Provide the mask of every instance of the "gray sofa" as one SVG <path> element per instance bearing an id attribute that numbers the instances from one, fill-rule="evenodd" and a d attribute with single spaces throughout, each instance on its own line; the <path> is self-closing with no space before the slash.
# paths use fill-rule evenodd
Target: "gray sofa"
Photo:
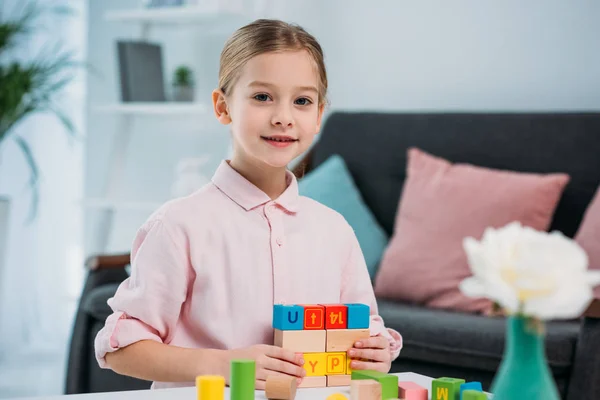
<path id="1" fill-rule="evenodd" d="M 397 207 L 405 177 L 406 148 L 414 146 L 454 162 L 466 162 L 485 167 L 542 173 L 563 172 L 570 174 L 571 179 L 559 204 L 551 227 L 571 237 L 576 233 L 584 212 L 600 182 L 600 113 L 372 113 L 334 112 L 327 118 L 318 142 L 296 168 L 295 173 L 300 175 L 317 167 L 333 154 L 339 154 L 344 158 L 365 201 L 386 231 L 391 235 Z M 481 382 L 487 390 L 501 360 L 504 344 L 505 319 L 423 308 L 418 305 L 378 299 L 381 313 L 389 326 L 401 332 L 404 339 L 404 349 L 392 368 L 392 372 L 411 371 L 433 376 L 454 376 Z M 93 339 L 110 311 L 106 302 L 126 275 L 124 268 L 128 263 L 128 255 L 94 257 L 89 260 L 87 281 L 83 291 L 73 331 L 67 373 L 66 394 L 147 388 L 151 383 L 120 376 L 110 371 L 99 369 L 93 357 Z M 596 355 L 600 345 L 600 302 L 595 300 L 582 318 L 575 320 L 548 323 L 546 349 L 552 372 L 563 398 L 568 400 L 600 398 L 600 360 Z"/>

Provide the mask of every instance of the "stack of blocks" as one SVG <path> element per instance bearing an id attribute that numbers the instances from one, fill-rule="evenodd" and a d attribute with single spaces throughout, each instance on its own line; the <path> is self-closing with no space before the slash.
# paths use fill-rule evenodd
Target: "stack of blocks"
<path id="1" fill-rule="evenodd" d="M 369 338 L 370 309 L 367 304 L 298 304 L 288 305 L 278 304 L 274 305 L 273 314 L 274 344 L 303 355 L 306 375 L 299 387 L 350 386 L 352 371 L 350 367 L 351 360 L 347 355 L 347 351 L 359 340 Z"/>

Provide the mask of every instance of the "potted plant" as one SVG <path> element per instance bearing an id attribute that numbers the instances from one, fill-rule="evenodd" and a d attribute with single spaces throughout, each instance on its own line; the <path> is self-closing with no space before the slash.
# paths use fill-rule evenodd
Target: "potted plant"
<path id="1" fill-rule="evenodd" d="M 37 211 L 39 170 L 35 158 L 27 141 L 22 137 L 15 133 L 15 127 L 30 116 L 36 113 L 50 112 L 59 118 L 69 134 L 74 135 L 74 128 L 68 117 L 61 112 L 55 101 L 55 96 L 73 79 L 73 70 L 76 65 L 70 52 L 63 51 L 59 48 L 53 48 L 34 59 L 28 60 L 17 59 L 10 56 L 9 51 L 17 45 L 20 38 L 34 31 L 33 21 L 44 11 L 50 11 L 63 14 L 71 11 L 65 7 L 52 7 L 46 10 L 38 7 L 33 3 L 26 7 L 20 17 L 5 20 L 0 13 L 0 57 L 3 61 L 0 65 L 0 151 L 8 140 L 14 140 L 30 168 L 30 185 L 32 193 L 31 219 Z M 0 230 L 3 226 L 3 221 L 0 221 Z"/>
<path id="2" fill-rule="evenodd" d="M 192 71 L 189 67 L 185 66 L 178 66 L 174 72 L 173 91 L 173 97 L 174 101 L 185 102 L 190 102 L 194 100 L 194 90 L 193 75 Z"/>

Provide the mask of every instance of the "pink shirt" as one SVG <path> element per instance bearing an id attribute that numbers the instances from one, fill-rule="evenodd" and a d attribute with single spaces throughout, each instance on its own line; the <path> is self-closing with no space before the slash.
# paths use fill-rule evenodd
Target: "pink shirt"
<path id="1" fill-rule="evenodd" d="M 131 254 L 132 266 L 131 276 L 123 282 L 108 303 L 114 312 L 107 320 L 95 341 L 96 357 L 101 368 L 108 368 L 104 358 L 107 353 L 141 340 L 148 339 L 181 347 L 229 349 L 261 344 L 273 344 L 272 314 L 274 304 L 363 303 L 371 306 L 370 335 L 383 335 L 390 341 L 392 358 L 396 359 L 403 345 L 400 333 L 386 327 L 377 312 L 377 305 L 364 258 L 353 230 L 339 213 L 311 199 L 299 195 L 296 177 L 288 171 L 288 187 L 280 197 L 274 201 L 223 161 L 213 176 L 212 182 L 190 196 L 170 201 L 157 210 L 140 229 L 134 241 Z M 196 383 L 170 383 L 154 382 L 153 388 L 191 386 Z"/>

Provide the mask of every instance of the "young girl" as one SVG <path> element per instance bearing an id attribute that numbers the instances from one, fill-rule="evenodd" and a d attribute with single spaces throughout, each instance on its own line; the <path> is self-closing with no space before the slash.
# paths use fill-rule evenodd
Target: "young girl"
<path id="1" fill-rule="evenodd" d="M 291 351 L 273 346 L 272 312 L 274 304 L 365 303 L 371 306 L 370 338 L 358 343 L 348 352 L 354 369 L 372 369 L 389 373 L 391 361 L 398 356 L 402 345 L 400 333 L 386 327 L 377 312 L 377 306 L 365 262 L 353 230 L 340 214 L 308 198 L 299 196 L 296 178 L 286 168 L 289 163 L 308 149 L 319 130 L 326 99 L 327 80 L 321 47 L 313 37 L 300 27 L 274 20 L 258 20 L 236 31 L 226 43 L 221 55 L 218 89 L 213 92 L 214 113 L 221 124 L 230 125 L 234 148 L 232 159 L 222 161 L 209 184 L 190 196 L 170 201 L 153 214 L 139 231 L 133 243 L 131 276 L 122 283 L 109 304 L 114 312 L 95 339 L 96 356 L 100 366 L 122 374 L 153 381 L 153 388 L 194 385 L 195 376 L 209 374 L 223 375 L 228 383 L 231 359 L 248 358 L 256 360 L 256 387 L 263 390 L 268 375 L 287 374 L 301 379 L 305 375 L 302 358 Z"/>

